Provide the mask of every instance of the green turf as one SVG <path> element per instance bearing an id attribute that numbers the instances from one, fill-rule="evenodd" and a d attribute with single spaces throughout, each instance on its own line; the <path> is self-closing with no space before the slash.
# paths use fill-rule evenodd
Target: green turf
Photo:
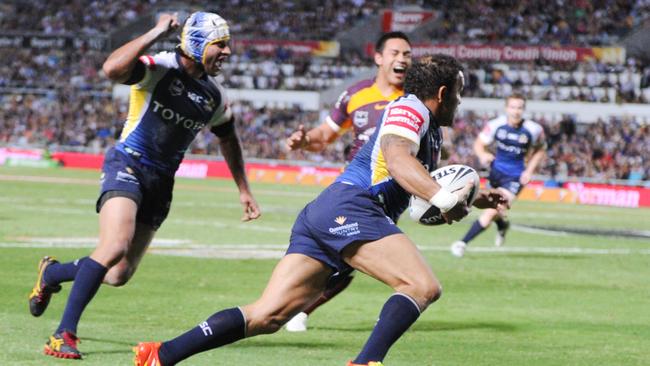
<path id="1" fill-rule="evenodd" d="M 477 211 L 459 224 L 434 228 L 418 226 L 404 219 L 401 227 L 419 244 L 444 287 L 444 294 L 394 346 L 386 360 L 386 365 L 650 365 L 650 240 L 527 232 L 516 228 L 509 233 L 505 249 L 517 248 L 521 251 L 486 252 L 470 250 L 462 260 L 451 257 L 446 248 L 466 231 Z M 0 354 L 0 365 L 72 364 L 76 362 L 44 357 L 40 352 L 47 337 L 57 326 L 70 286 L 54 297 L 48 310 L 40 319 L 29 316 L 26 297 L 34 281 L 38 259 L 46 253 L 67 261 L 87 254 L 91 249 L 78 247 L 91 244 L 97 232 L 97 217 L 94 213 L 98 173 L 86 171 L 25 169 L 0 167 L 0 339 L 4 348 Z M 256 300 L 277 260 L 196 258 L 162 255 L 169 250 L 161 248 L 146 256 L 137 274 L 127 286 L 120 288 L 103 287 L 86 311 L 79 328 L 80 348 L 86 355 L 82 365 L 128 365 L 132 357 L 130 347 L 140 340 L 165 340 L 201 322 L 217 310 Z M 349 290 L 313 314 L 308 333 L 294 334 L 283 331 L 273 335 L 254 338 L 188 359 L 187 365 L 343 365 L 358 352 L 372 328 L 382 304 L 392 291 L 364 275 L 358 275 Z M 297 213 L 319 190 L 315 187 L 255 185 L 254 189 L 265 213 L 261 221 L 241 225 L 236 191 L 231 181 L 178 180 L 170 216 L 156 238 L 186 240 L 178 245 L 272 245 L 276 251 L 287 243 L 290 228 Z M 649 230 L 650 209 L 622 209 L 587 206 L 518 202 L 510 213 L 513 223 L 620 230 Z M 472 242 L 472 248 L 491 250 L 495 232 L 493 228 Z M 564 248 L 622 250 L 621 254 L 588 254 L 561 252 Z M 75 248 L 34 248 L 39 243 L 54 243 L 58 238 Z M 58 183 L 42 183 L 46 179 L 58 178 Z M 32 181 L 18 176 L 41 177 Z"/>

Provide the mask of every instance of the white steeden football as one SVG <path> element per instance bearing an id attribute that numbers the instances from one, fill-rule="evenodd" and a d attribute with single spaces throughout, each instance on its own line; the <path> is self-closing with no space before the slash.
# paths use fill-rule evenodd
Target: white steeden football
<path id="1" fill-rule="evenodd" d="M 480 180 L 479 176 L 475 170 L 468 166 L 459 164 L 455 164 L 440 168 L 430 173 L 431 177 L 442 187 L 451 192 L 461 189 L 469 182 L 473 182 L 474 186 L 469 195 L 468 200 L 468 206 L 471 206 L 479 191 L 480 187 Z M 409 214 L 410 218 L 419 223 L 425 225 L 438 225 L 446 223 L 438 207 L 431 204 L 427 201 L 415 196 L 411 196 L 409 207 Z"/>

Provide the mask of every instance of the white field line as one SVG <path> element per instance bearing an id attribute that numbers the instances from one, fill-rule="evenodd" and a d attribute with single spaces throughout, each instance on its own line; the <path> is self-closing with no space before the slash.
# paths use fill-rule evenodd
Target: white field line
<path id="1" fill-rule="evenodd" d="M 221 258 L 280 258 L 287 248 L 287 244 L 192 244 L 185 240 L 169 239 L 157 239 L 152 245 L 151 251 L 156 254 Z M 477 253 L 529 253 L 567 255 L 650 255 L 650 248 L 593 248 L 571 247 L 476 247 L 470 246 L 467 251 Z M 95 242 L 84 238 L 69 238 L 66 242 L 66 238 L 53 238 L 49 241 L 44 238 L 34 238 L 35 240 L 20 242 L 0 242 L 0 248 L 91 248 L 95 246 Z M 449 246 L 419 245 L 419 249 L 426 252 L 449 252 Z"/>
<path id="2" fill-rule="evenodd" d="M 79 199 L 72 201 L 68 201 L 61 199 L 48 199 L 38 202 L 32 198 L 10 197 L 6 197 L 0 196 L 0 202 L 10 204 L 12 204 L 12 210 L 16 210 L 34 212 L 40 212 L 46 214 L 55 214 L 86 215 L 90 212 L 94 212 L 94 200 L 85 200 Z M 237 209 L 242 206 L 238 203 L 234 202 L 230 203 L 218 202 L 185 202 L 178 200 L 172 203 L 172 210 L 176 207 L 190 207 L 194 206 L 220 208 Z M 223 227 L 232 227 L 228 224 L 216 223 L 212 221 L 190 220 L 177 220 L 171 219 L 166 222 L 181 223 L 185 225 L 189 225 Z M 588 215 L 579 215 L 575 214 L 571 216 L 571 221 L 591 221 L 612 222 L 612 217 Z M 267 204 L 262 206 L 263 213 L 270 213 L 297 214 L 297 210 L 292 210 L 279 205 L 269 205 Z M 528 228 L 524 228 L 520 226 L 514 225 L 513 229 L 525 232 L 558 236 L 567 234 L 549 230 Z M 525 217 L 544 217 L 553 218 L 557 215 L 526 213 L 522 213 L 524 212 L 511 215 L 516 219 L 520 218 L 526 221 Z M 266 230 L 257 226 L 253 225 L 251 230 L 264 231 L 279 231 L 275 229 Z M 48 207 L 42 205 L 43 202 L 54 205 Z M 70 204 L 78 206 L 70 208 Z M 54 206 L 57 204 L 63 204 L 63 206 Z M 287 231 L 283 229 L 278 229 L 281 231 Z"/>

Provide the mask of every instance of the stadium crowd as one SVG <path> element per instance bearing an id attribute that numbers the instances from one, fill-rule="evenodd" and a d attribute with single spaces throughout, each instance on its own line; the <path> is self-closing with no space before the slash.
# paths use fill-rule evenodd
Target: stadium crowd
<path id="1" fill-rule="evenodd" d="M 231 32 L 241 37 L 266 39 L 271 34 L 275 39 L 310 40 L 332 40 L 336 33 L 373 14 L 377 14 L 379 10 L 391 5 L 390 1 L 340 0 L 324 2 L 313 0 L 302 1 L 272 0 L 263 2 L 252 0 L 231 0 L 215 2 L 203 0 L 189 0 L 180 5 L 176 2 L 151 0 L 144 1 L 134 0 L 99 1 L 95 0 L 26 0 L 2 2 L 0 6 L 0 29 L 26 31 L 47 34 L 83 34 L 87 35 L 106 34 L 156 9 L 168 7 L 172 8 L 182 6 L 187 8 L 214 9 L 231 23 Z M 35 21 L 34 14 L 44 14 L 40 19 Z"/>
<path id="2" fill-rule="evenodd" d="M 596 63 L 580 63 L 568 68 L 559 64 L 542 66 L 531 63 L 506 64 L 470 63 L 467 68 L 467 81 L 466 96 L 486 98 L 502 98 L 515 90 L 523 92 L 528 99 L 535 100 L 634 103 L 650 103 L 650 66 L 643 67 L 631 60 L 625 65 L 608 65 Z M 264 57 L 248 50 L 238 50 L 224 66 L 222 81 L 228 88 L 294 90 L 321 90 L 342 84 L 346 78 L 372 73 L 373 68 L 371 61 L 354 55 L 337 58 L 286 57 L 281 51 L 273 57 Z M 111 84 L 101 73 L 101 65 L 106 56 L 104 52 L 92 50 L 81 50 L 74 52 L 57 49 L 42 50 L 35 56 L 31 49 L 0 48 L 0 52 L 10 52 L 13 56 L 0 66 L 0 87 L 55 89 L 64 84 L 81 91 L 88 90 L 110 92 Z"/>
<path id="3" fill-rule="evenodd" d="M 452 2 L 443 0 L 434 1 L 433 9 L 442 9 L 443 15 L 441 25 L 431 30 L 428 36 L 434 39 L 445 40 L 447 44 L 478 42 L 541 45 L 575 45 L 590 46 L 611 45 L 650 19 L 650 2 L 646 0 L 628 1 L 590 1 L 586 0 L 564 1 L 540 1 L 536 0 L 512 1 L 474 1 Z"/>
<path id="4" fill-rule="evenodd" d="M 125 119 L 127 106 L 110 98 L 112 84 L 100 73 L 106 52 L 87 49 L 30 49 L 4 46 L 0 52 L 13 55 L 0 65 L 0 140 L 1 144 L 86 147 L 97 152 L 112 144 Z M 596 45 L 610 44 L 650 18 L 650 1 L 575 1 L 573 7 L 564 6 L 564 2 L 542 3 L 528 0 L 519 2 L 493 1 L 488 6 L 476 1 L 456 2 L 439 0 L 428 3 L 442 14 L 442 22 L 430 36 L 450 42 L 498 41 L 504 43 Z M 616 65 L 588 62 L 568 65 L 532 63 L 499 64 L 472 62 L 467 65 L 465 96 L 502 98 L 515 89 L 524 93 L 528 99 L 650 103 L 650 67 L 629 58 L 626 64 Z M 541 120 L 549 138 L 549 157 L 541 173 L 561 177 L 578 175 L 602 179 L 650 179 L 650 161 L 641 159 L 650 155 L 649 126 L 632 119 L 613 119 L 587 125 L 566 117 L 558 120 Z M 238 37 L 288 39 L 333 39 L 337 32 L 388 7 L 409 2 L 389 1 L 339 0 L 324 6 L 322 2 L 277 0 L 260 3 L 252 0 L 230 0 L 221 4 L 219 12 L 230 21 L 233 33 Z M 347 53 L 336 59 L 299 57 L 280 47 L 273 56 L 260 55 L 251 49 L 236 49 L 224 67 L 223 82 L 228 88 L 319 90 L 342 84 L 347 77 L 373 72 L 372 61 L 358 54 Z M 46 34 L 105 34 L 171 2 L 122 0 L 107 2 L 82 0 L 24 1 L 1 2 L 0 7 L 0 30 Z M 308 159 L 324 162 L 340 163 L 347 141 L 345 137 L 321 154 L 286 153 L 281 142 L 298 124 L 313 125 L 324 119 L 321 113 L 238 102 L 233 107 L 241 118 L 240 131 L 247 157 L 283 159 Z M 459 117 L 453 138 L 456 150 L 450 161 L 475 165 L 470 140 L 490 116 L 466 112 Z M 218 145 L 211 133 L 202 133 L 192 146 L 194 153 L 217 154 Z M 211 3 L 192 0 L 185 5 L 210 8 Z M 35 22 L 33 14 L 45 14 Z M 496 18 L 505 19 L 499 22 L 489 21 Z"/>
<path id="5" fill-rule="evenodd" d="M 123 102 L 116 102 L 110 96 L 94 95 L 87 93 L 60 93 L 41 96 L 16 94 L 4 94 L 0 100 L 0 144 L 19 146 L 37 146 L 55 149 L 62 147 L 85 147 L 97 153 L 112 145 L 119 133 L 126 118 L 127 105 Z M 535 118 L 545 129 L 548 142 L 548 158 L 539 173 L 563 180 L 577 176 L 605 180 L 617 179 L 640 180 L 650 180 L 650 125 L 631 118 L 613 118 L 590 124 L 581 123 L 568 115 L 559 119 Z M 261 158 L 299 160 L 309 160 L 321 163 L 338 164 L 343 162 L 344 150 L 350 141 L 347 135 L 336 141 L 334 145 L 321 153 L 287 152 L 284 147 L 284 139 L 301 124 L 308 126 L 314 125 L 323 120 L 328 111 L 304 111 L 297 107 L 283 108 L 256 105 L 240 101 L 233 104 L 233 109 L 240 121 L 238 126 L 245 156 L 249 158 Z M 485 123 L 496 115 L 465 112 L 459 115 L 450 138 L 454 147 L 448 162 L 480 166 L 472 150 L 473 140 Z M 191 147 L 191 153 L 212 155 L 219 154 L 217 139 L 206 130 L 201 132 Z"/>

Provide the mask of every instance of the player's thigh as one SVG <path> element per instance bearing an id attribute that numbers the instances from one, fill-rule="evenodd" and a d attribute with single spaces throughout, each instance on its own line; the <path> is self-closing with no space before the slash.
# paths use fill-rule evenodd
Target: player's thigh
<path id="1" fill-rule="evenodd" d="M 332 272 L 331 268 L 317 260 L 301 254 L 286 254 L 275 267 L 264 291 L 260 298 L 255 302 L 242 308 L 248 323 L 248 335 L 271 332 L 276 330 L 285 322 L 314 301 L 323 291 Z"/>
<path id="2" fill-rule="evenodd" d="M 423 308 L 440 295 L 440 285 L 431 268 L 413 242 L 403 233 L 387 236 L 375 241 L 358 243 L 348 246 L 343 252 L 343 258 L 351 266 L 383 282 L 398 292 L 402 292 L 412 297 Z"/>
<path id="3" fill-rule="evenodd" d="M 115 196 L 105 201 L 102 206 L 99 213 L 99 223 L 100 229 L 99 242 L 98 246 L 91 256 L 97 261 L 106 266 L 112 266 L 126 254 L 129 246 L 134 236 L 136 227 L 136 217 L 138 208 L 136 202 L 131 198 L 119 196 Z"/>

